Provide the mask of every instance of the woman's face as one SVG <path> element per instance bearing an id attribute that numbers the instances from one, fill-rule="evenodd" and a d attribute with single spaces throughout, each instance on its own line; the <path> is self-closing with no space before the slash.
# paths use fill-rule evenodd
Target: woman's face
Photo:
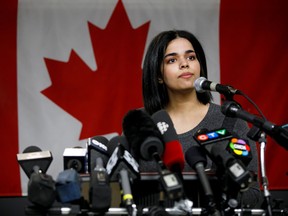
<path id="1" fill-rule="evenodd" d="M 183 38 L 176 38 L 169 43 L 165 52 L 164 57 L 162 68 L 162 72 L 163 80 L 167 87 L 169 91 L 188 91 L 194 89 L 194 82 L 200 75 L 200 64 L 197 58 L 196 59 L 196 54 L 192 45 L 187 39 Z"/>

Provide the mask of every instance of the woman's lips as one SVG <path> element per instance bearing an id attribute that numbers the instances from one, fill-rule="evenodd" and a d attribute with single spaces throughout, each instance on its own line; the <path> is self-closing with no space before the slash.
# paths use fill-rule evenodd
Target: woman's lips
<path id="1" fill-rule="evenodd" d="M 181 78 L 189 78 L 193 76 L 193 73 L 187 72 L 183 73 L 178 77 Z"/>

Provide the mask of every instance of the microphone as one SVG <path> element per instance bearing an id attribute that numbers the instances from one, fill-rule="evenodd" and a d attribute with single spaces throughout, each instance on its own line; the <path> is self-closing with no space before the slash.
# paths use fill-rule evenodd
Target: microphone
<path id="1" fill-rule="evenodd" d="M 230 134 L 225 128 L 220 128 L 220 129 L 209 131 L 207 129 L 203 129 L 194 135 L 194 138 L 198 143 L 206 152 L 209 156 L 215 163 L 217 165 L 218 171 L 225 174 L 225 178 L 227 175 L 231 181 L 233 185 L 233 190 L 236 191 L 235 188 L 239 189 L 241 191 L 247 190 L 249 186 L 252 181 L 252 175 L 246 168 L 242 161 L 232 156 L 227 150 L 227 144 L 231 138 L 233 138 L 232 134 Z"/>
<path id="2" fill-rule="evenodd" d="M 225 115 L 229 117 L 236 117 L 251 123 L 255 126 L 262 130 L 269 135 L 280 145 L 287 150 L 288 150 L 288 130 L 282 127 L 265 120 L 264 119 L 251 114 L 242 109 L 238 104 L 232 101 L 225 101 L 221 107 L 221 112 Z"/>
<path id="3" fill-rule="evenodd" d="M 107 172 L 105 167 L 108 161 L 108 147 L 107 149 L 108 140 L 106 137 L 100 136 L 96 136 L 88 139 L 88 160 L 90 167 L 90 181 L 89 196 L 90 204 L 92 211 L 98 212 L 102 213 L 108 211 L 111 203 L 112 197 L 112 193 L 110 185 L 110 180 Z"/>
<path id="4" fill-rule="evenodd" d="M 123 120 L 122 127 L 123 125 L 123 132 L 127 139 L 127 140 L 138 159 L 142 159 L 148 161 L 154 160 L 157 165 L 157 170 L 159 174 L 159 180 L 162 187 L 169 199 L 180 200 L 183 196 L 183 187 L 178 175 L 170 172 L 165 165 L 161 159 L 161 157 L 164 151 L 164 146 L 161 133 L 152 119 L 145 111 L 139 110 L 130 110 L 126 115 Z"/>
<path id="5" fill-rule="evenodd" d="M 164 145 L 162 140 L 162 136 L 160 132 L 155 124 L 149 115 L 145 112 L 141 110 L 131 110 L 124 116 L 122 124 L 123 132 L 128 142 L 131 147 L 131 149 L 134 154 L 136 159 L 139 160 L 140 158 L 147 161 L 155 160 L 155 157 L 161 157 L 164 151 Z"/>
<path id="6" fill-rule="evenodd" d="M 17 154 L 17 160 L 19 164 L 29 179 L 34 170 L 35 172 L 34 167 L 37 166 L 42 173 L 46 173 L 53 159 L 52 153 L 49 151 L 42 151 L 39 147 L 35 146 L 30 146 L 26 148 L 25 148 L 23 152 L 24 153 L 21 153 Z"/>
<path id="7" fill-rule="evenodd" d="M 190 167 L 194 169 L 197 173 L 200 182 L 203 188 L 204 193 L 206 198 L 206 204 L 207 208 L 206 210 L 208 215 L 220 215 L 219 211 L 216 208 L 216 204 L 214 200 L 214 197 L 209 181 L 205 172 L 205 166 L 207 165 L 207 161 L 206 156 L 203 150 L 198 146 L 191 146 L 186 152 L 185 154 L 185 158 Z"/>
<path id="8" fill-rule="evenodd" d="M 87 144 L 88 162 L 88 170 L 89 174 L 91 171 L 95 166 L 96 158 L 101 157 L 105 167 L 109 159 L 108 146 L 107 148 L 108 140 L 106 137 L 102 136 L 93 136 L 95 137 L 88 138 Z"/>
<path id="9" fill-rule="evenodd" d="M 166 111 L 164 110 L 160 110 L 153 114 L 151 118 L 154 121 L 162 135 L 165 145 L 165 150 L 162 156 L 162 159 L 164 163 L 171 171 L 177 173 L 181 179 L 181 176 L 183 179 L 182 172 L 185 162 L 182 146 L 178 140 L 178 136 L 175 129 L 172 121 L 170 117 Z"/>
<path id="10" fill-rule="evenodd" d="M 238 90 L 233 88 L 233 87 L 226 85 L 224 85 L 209 81 L 204 77 L 200 77 L 196 79 L 194 83 L 194 86 L 197 92 L 202 93 L 206 91 L 212 91 L 216 92 L 226 95 L 242 94 L 240 93 L 242 92 Z"/>
<path id="11" fill-rule="evenodd" d="M 168 168 L 171 172 L 176 173 L 183 184 L 184 180 L 182 173 L 182 171 L 184 168 L 185 161 L 182 146 L 178 140 L 178 136 L 175 129 L 172 121 L 168 113 L 164 110 L 159 110 L 151 116 L 152 120 L 154 121 L 162 135 L 163 140 L 165 144 L 165 150 L 162 156 L 162 159 L 164 163 Z M 185 198 L 184 200 L 185 194 L 183 189 L 183 198 L 175 203 L 175 207 L 179 208 L 185 211 L 192 216 L 192 208 L 193 202 Z"/>
<path id="12" fill-rule="evenodd" d="M 71 169 L 67 169 L 59 173 L 56 182 L 57 200 L 61 202 L 62 203 L 69 203 L 73 202 L 80 201 L 81 196 L 82 198 L 81 191 L 80 176 L 76 170 L 72 168 Z"/>
<path id="13" fill-rule="evenodd" d="M 52 177 L 46 173 L 53 158 L 50 151 L 42 151 L 39 147 L 35 146 L 30 146 L 23 150 L 23 154 L 17 154 L 17 160 L 19 164 L 27 175 L 29 179 L 28 184 L 28 200 L 30 201 L 38 207 L 43 208 L 50 208 L 56 199 L 56 191 L 55 182 Z"/>
<path id="14" fill-rule="evenodd" d="M 248 140 L 243 139 L 238 137 L 234 137 L 234 135 L 229 141 L 229 142 L 226 149 L 231 155 L 237 159 L 241 160 L 245 166 L 249 166 L 248 165 L 252 159 L 252 155 L 250 146 Z"/>
<path id="15" fill-rule="evenodd" d="M 220 128 L 220 129 L 209 131 L 207 129 L 203 129 L 199 131 L 194 136 L 194 138 L 198 143 L 206 152 L 211 159 L 217 166 L 216 172 L 220 184 L 224 193 L 222 196 L 223 200 L 221 203 L 221 207 L 225 214 L 231 214 L 238 205 L 237 197 L 239 192 L 247 191 L 252 181 L 252 173 L 246 169 L 245 165 L 243 164 L 241 160 L 237 159 L 233 156 L 227 151 L 227 144 L 233 136 L 225 128 Z"/>
<path id="16" fill-rule="evenodd" d="M 28 200 L 32 202 L 34 204 L 39 207 L 50 208 L 53 204 L 56 199 L 56 191 L 55 182 L 51 176 L 45 173 L 42 173 L 38 166 L 34 166 L 34 172 L 32 173 L 28 182 Z"/>
<path id="17" fill-rule="evenodd" d="M 123 136 L 116 136 L 111 139 L 108 144 L 108 151 L 111 155 L 108 161 L 106 168 L 109 175 L 111 181 L 119 181 L 122 191 L 122 202 L 126 207 L 127 211 L 129 215 L 134 215 L 136 211 L 136 206 L 134 202 L 130 183 L 135 179 L 140 177 L 139 170 L 139 166 L 137 162 L 127 150 L 128 148 L 128 144 L 126 138 Z"/>

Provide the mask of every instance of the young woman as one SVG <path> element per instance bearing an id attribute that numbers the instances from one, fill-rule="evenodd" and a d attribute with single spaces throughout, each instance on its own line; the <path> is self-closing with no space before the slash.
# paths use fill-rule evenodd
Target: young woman
<path id="1" fill-rule="evenodd" d="M 210 92 L 199 93 L 195 91 L 194 82 L 197 78 L 202 77 L 207 78 L 207 70 L 205 54 L 200 43 L 194 35 L 189 32 L 181 30 L 163 31 L 155 37 L 151 42 L 149 46 L 144 60 L 142 81 L 144 108 L 150 115 L 162 109 L 166 110 L 172 120 L 184 153 L 193 145 L 198 145 L 193 138 L 197 131 L 204 129 L 212 130 L 225 127 L 224 119 L 228 119 L 221 113 L 220 105 L 212 103 L 212 97 Z M 239 119 L 235 119 L 233 130 L 239 137 L 249 140 L 253 157 L 247 167 L 247 169 L 253 172 L 257 175 L 258 167 L 256 143 L 247 138 L 247 133 L 249 130 L 248 123 Z M 248 191 L 244 192 L 242 198 L 243 204 L 251 207 L 255 206 L 261 196 L 259 188 L 259 184 L 256 182 L 250 186 Z M 192 168 L 185 164 L 184 171 L 191 171 Z M 212 167 L 212 161 L 208 159 L 207 169 Z M 144 166 L 144 170 L 150 168 Z"/>

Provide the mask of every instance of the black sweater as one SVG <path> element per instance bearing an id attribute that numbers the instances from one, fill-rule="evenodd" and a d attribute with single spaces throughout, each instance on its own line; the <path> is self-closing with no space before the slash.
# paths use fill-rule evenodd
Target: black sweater
<path id="1" fill-rule="evenodd" d="M 198 130 L 203 129 L 213 130 L 225 127 L 224 128 L 229 129 L 231 126 L 227 125 L 228 128 L 223 123 L 225 116 L 221 111 L 221 107 L 219 105 L 211 103 L 208 112 L 204 118 L 196 127 L 189 131 L 182 134 L 178 134 L 179 141 L 182 145 L 184 155 L 189 148 L 194 145 L 198 145 L 193 137 Z M 256 145 L 256 143 L 248 138 L 247 139 L 247 134 L 249 130 L 248 123 L 240 119 L 233 119 L 232 121 L 236 123 L 233 126 L 233 132 L 241 138 L 248 140 L 251 148 L 252 158 L 250 162 L 247 166 L 247 170 L 252 171 L 257 178 L 258 168 L 258 155 Z M 261 196 L 261 194 L 258 181 L 254 181 L 251 185 L 248 190 L 244 192 L 242 197 L 243 205 L 248 206 L 252 208 L 257 204 Z M 141 172 L 156 172 L 156 164 L 152 161 L 148 161 L 150 162 L 140 160 L 139 163 Z M 194 171 L 186 162 L 183 171 L 185 175 Z M 191 183 L 185 184 L 184 189 L 188 191 L 196 187 L 192 187 Z M 212 168 L 213 164 L 208 156 L 207 169 Z M 217 182 L 214 186 L 213 187 L 217 187 Z M 185 188 L 188 185 L 189 188 Z M 227 116 L 225 121 L 226 123 Z"/>

